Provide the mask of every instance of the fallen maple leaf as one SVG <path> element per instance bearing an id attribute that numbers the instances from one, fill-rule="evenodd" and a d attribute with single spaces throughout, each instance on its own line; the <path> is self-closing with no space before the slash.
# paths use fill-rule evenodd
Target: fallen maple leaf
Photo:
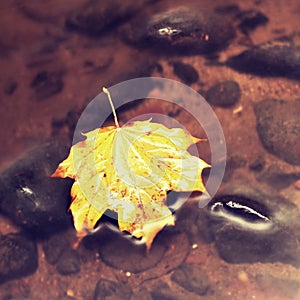
<path id="1" fill-rule="evenodd" d="M 145 242 L 148 250 L 157 233 L 166 225 L 174 225 L 174 218 L 166 203 L 167 192 L 171 190 L 180 191 L 197 191 L 206 192 L 201 177 L 202 169 L 209 167 L 207 163 L 199 158 L 191 155 L 187 150 L 189 146 L 200 141 L 181 128 L 169 129 L 163 125 L 149 121 L 138 121 L 120 127 L 117 118 L 108 90 L 103 87 L 103 91 L 107 94 L 113 110 L 116 125 L 94 130 L 85 134 L 86 139 L 71 147 L 70 153 L 67 159 L 60 163 L 52 177 L 69 177 L 75 180 L 71 190 L 72 202 L 70 209 L 72 213 L 76 230 L 81 238 L 94 228 L 95 224 L 108 209 L 117 213 L 120 231 L 126 231 Z"/>

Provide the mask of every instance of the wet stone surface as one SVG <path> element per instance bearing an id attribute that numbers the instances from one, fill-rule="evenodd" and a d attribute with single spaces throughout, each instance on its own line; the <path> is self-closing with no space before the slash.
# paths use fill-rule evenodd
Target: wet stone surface
<path id="1" fill-rule="evenodd" d="M 106 300 L 104 299 L 116 300 L 120 299 L 129 300 L 131 297 L 132 291 L 130 287 L 120 282 L 110 281 L 112 280 L 101 279 L 97 284 L 95 290 L 94 296 L 93 300 Z"/>
<path id="2" fill-rule="evenodd" d="M 35 242 L 30 239 L 23 233 L 18 233 L 16 234 L 0 235 L 0 284 L 8 280 L 22 277 L 27 276 L 35 272 L 38 266 L 38 261 L 37 248 Z"/>
<path id="3" fill-rule="evenodd" d="M 266 99 L 254 105 L 254 111 L 256 116 L 257 130 L 259 136 L 262 144 L 269 152 L 290 163 L 300 165 L 300 142 L 299 138 L 300 134 L 300 125 L 299 121 L 300 109 L 300 99 L 292 101 L 288 101 L 276 99 Z"/>
<path id="4" fill-rule="evenodd" d="M 178 300 L 180 299 L 178 295 L 171 289 L 167 283 L 163 282 L 162 282 L 157 285 L 151 290 L 151 295 L 153 300 Z"/>
<path id="5" fill-rule="evenodd" d="M 52 265 L 56 264 L 64 251 L 68 248 L 69 244 L 67 240 L 64 235 L 59 234 L 55 234 L 45 240 L 42 247 L 44 252 L 46 261 L 50 264 Z"/>
<path id="6" fill-rule="evenodd" d="M 65 249 L 62 254 L 59 258 L 56 265 L 57 272 L 63 275 L 75 274 L 80 272 L 80 264 L 81 266 L 80 257 L 79 255 L 75 250 L 71 249 Z"/>
<path id="7" fill-rule="evenodd" d="M 212 232 L 217 250 L 221 258 L 230 263 L 280 262 L 292 265 L 296 267 L 300 267 L 300 252 L 297 243 L 299 236 L 297 229 L 300 224 L 296 222 L 293 228 L 289 227 L 286 219 L 281 217 L 284 215 L 291 220 L 295 220 L 299 217 L 297 213 L 296 207 L 281 198 L 256 195 L 257 199 L 252 195 L 245 196 L 236 194 L 227 194 L 216 198 L 209 204 L 208 209 L 210 216 L 210 220 L 208 226 Z M 279 204 L 283 213 L 278 213 Z"/>
<path id="8" fill-rule="evenodd" d="M 241 92 L 239 84 L 237 82 L 230 80 L 229 80 L 217 83 L 211 87 L 209 89 L 206 93 L 206 100 L 211 104 L 216 106 L 225 107 L 230 107 L 236 104 L 239 100 L 241 96 Z"/>
<path id="9" fill-rule="evenodd" d="M 261 12 L 257 10 L 253 9 L 250 10 L 242 11 L 237 14 L 236 17 L 240 22 L 239 21 L 238 27 L 243 33 L 247 34 L 251 31 L 255 30 L 258 26 L 265 25 L 267 24 L 269 20 L 268 17 Z"/>
<path id="10" fill-rule="evenodd" d="M 73 13 L 66 21 L 66 28 L 72 31 L 75 31 L 92 36 L 102 35 L 104 30 L 110 30 L 125 21 L 135 13 L 143 6 L 150 2 L 149 0 L 127 1 L 121 1 L 114 0 L 110 1 L 91 1 L 86 5 Z"/>
<path id="11" fill-rule="evenodd" d="M 70 203 L 70 189 L 72 181 L 67 179 L 49 178 L 55 170 L 59 162 L 66 157 L 68 149 L 64 143 L 56 142 L 50 142 L 40 146 L 26 154 L 19 160 L 0 175 L 0 211 L 11 219 L 16 224 L 31 232 L 38 234 L 42 234 L 51 233 L 68 226 L 72 223 L 71 217 L 67 210 Z"/>
<path id="12" fill-rule="evenodd" d="M 101 259 L 108 265 L 118 269 L 126 270 L 132 273 L 137 273 L 142 272 L 156 265 L 162 258 L 166 250 L 164 246 L 159 244 L 160 243 L 155 243 L 147 256 L 146 252 L 145 245 L 138 245 L 129 238 L 119 233 L 106 229 L 99 233 L 96 238 L 100 242 L 95 244 L 98 249 Z M 93 242 L 86 239 L 85 244 Z M 90 237 L 90 239 L 96 239 L 94 237 Z M 122 253 L 126 253 L 126 256 L 122 255 Z"/>
<path id="13" fill-rule="evenodd" d="M 181 286 L 189 291 L 197 294 L 201 296 L 203 296 L 209 293 L 210 291 L 210 284 L 208 279 L 207 276 L 203 270 L 202 271 L 201 265 L 189 264 L 185 263 L 175 270 L 175 271 L 172 275 L 172 280 Z"/>
<path id="14" fill-rule="evenodd" d="M 191 65 L 179 62 L 174 62 L 172 63 L 174 71 L 174 72 L 184 83 L 189 85 L 198 81 L 199 77 L 197 70 Z"/>
<path id="15" fill-rule="evenodd" d="M 270 42 L 264 43 L 253 47 L 236 56 L 229 58 L 226 63 L 228 66 L 241 72 L 252 73 L 260 76 L 264 76 L 275 77 L 273 76 L 285 77 L 293 79 L 300 79 L 300 47 L 295 45 L 289 41 L 272 41 Z"/>
<path id="16" fill-rule="evenodd" d="M 187 7 L 179 7 L 169 10 L 160 12 L 150 16 L 143 16 L 136 20 L 132 21 L 131 25 L 124 30 L 123 37 L 126 41 L 135 46 L 148 47 L 154 47 L 157 51 L 164 52 L 184 54 L 193 54 L 198 53 L 202 54 L 216 52 L 227 47 L 230 40 L 234 38 L 235 32 L 231 25 L 218 15 L 208 11 L 194 10 L 192 6 Z"/>

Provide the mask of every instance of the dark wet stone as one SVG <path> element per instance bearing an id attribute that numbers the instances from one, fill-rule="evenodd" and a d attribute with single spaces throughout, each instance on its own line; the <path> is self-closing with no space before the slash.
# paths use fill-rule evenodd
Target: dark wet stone
<path id="1" fill-rule="evenodd" d="M 170 54 L 170 53 L 185 54 L 211 54 L 227 47 L 230 40 L 235 36 L 235 32 L 233 28 L 224 18 L 212 12 L 196 9 L 192 7 L 178 7 L 173 9 L 165 11 L 149 16 L 142 15 L 136 20 L 131 23 L 130 27 L 126 28 L 123 34 L 123 38 L 129 43 L 135 46 L 156 48 L 155 50 Z"/>
<path id="2" fill-rule="evenodd" d="M 256 128 L 262 144 L 268 151 L 289 163 L 292 164 L 300 165 L 300 124 L 299 120 L 300 112 L 300 99 L 292 101 L 288 101 L 273 99 L 267 99 L 255 104 L 254 109 L 257 124 Z"/>
<path id="3" fill-rule="evenodd" d="M 269 20 L 268 17 L 261 12 L 257 10 L 253 9 L 250 10 L 242 11 L 237 14 L 236 17 L 240 22 L 238 26 L 241 31 L 246 34 L 254 30 L 259 26 L 267 24 Z"/>
<path id="4" fill-rule="evenodd" d="M 82 8 L 75 12 L 69 17 L 66 20 L 66 28 L 70 30 L 79 32 L 87 35 L 94 36 L 102 35 L 104 30 L 114 28 L 122 23 L 127 20 L 146 4 L 151 1 L 147 0 L 129 1 L 124 1 L 112 0 L 107 2 L 91 1 L 82 9 Z"/>
<path id="5" fill-rule="evenodd" d="M 11 219 L 13 222 L 27 230 L 39 234 L 51 233 L 66 227 L 72 223 L 71 215 L 67 212 L 70 204 L 70 191 L 72 180 L 56 178 L 49 178 L 55 170 L 60 162 L 67 157 L 69 149 L 66 144 L 56 141 L 51 141 L 41 145 L 27 153 L 10 167 L 3 172 L 0 176 L 0 211 Z"/>
<path id="6" fill-rule="evenodd" d="M 76 273 L 80 272 L 80 264 L 81 266 L 80 257 L 79 255 L 75 250 L 71 249 L 66 249 L 59 258 L 56 265 L 57 272 L 63 275 L 67 275 Z"/>
<path id="7" fill-rule="evenodd" d="M 100 256 L 104 263 L 105 263 L 112 267 L 128 271 L 132 273 L 138 273 L 146 270 L 150 268 L 155 266 L 162 258 L 166 250 L 165 246 L 161 245 L 158 243 L 154 243 L 151 248 L 150 252 L 147 255 L 146 249 L 144 244 L 138 245 L 135 243 L 128 236 L 127 238 L 123 235 L 117 232 L 114 232 L 110 230 L 105 230 L 96 238 L 100 241 L 98 247 Z M 126 253 L 126 256 L 122 255 L 122 253 Z"/>
<path id="8" fill-rule="evenodd" d="M 250 49 L 245 51 L 238 55 L 229 58 L 226 63 L 228 66 L 241 72 L 250 73 L 262 76 L 276 77 L 276 76 L 294 79 L 300 79 L 300 47 L 292 44 L 291 42 L 283 41 L 273 41 L 255 46 Z"/>
<path id="9" fill-rule="evenodd" d="M 63 80 L 62 79 L 62 74 L 59 72 L 54 72 L 42 71 L 38 73 L 37 73 L 33 79 L 30 84 L 30 87 L 35 91 L 37 98 L 41 101 L 47 98 L 59 93 L 63 90 L 64 84 Z"/>
<path id="10" fill-rule="evenodd" d="M 189 291 L 197 294 L 201 296 L 203 296 L 209 293 L 210 288 L 210 284 L 208 280 L 207 276 L 202 269 L 200 265 L 190 264 L 185 263 L 175 270 L 175 271 L 172 275 L 171 279 L 178 284 Z"/>
<path id="11" fill-rule="evenodd" d="M 152 290 L 151 291 L 151 295 L 153 299 L 154 300 L 178 300 L 180 299 L 176 293 L 171 289 L 167 283 L 163 282 L 162 282 L 155 286 L 154 286 Z"/>
<path id="12" fill-rule="evenodd" d="M 216 106 L 225 107 L 230 107 L 236 104 L 239 100 L 241 96 L 241 91 L 238 83 L 234 81 L 229 80 L 227 81 L 220 82 L 212 86 L 206 93 L 206 100 L 211 104 Z"/>
<path id="13" fill-rule="evenodd" d="M 208 221 L 207 226 L 214 237 L 216 248 L 221 258 L 230 263 L 254 263 L 258 262 L 269 263 L 279 262 L 283 263 L 290 264 L 296 267 L 300 267 L 300 252 L 297 245 L 299 237 L 299 216 L 296 206 L 280 197 L 264 195 L 258 192 L 241 185 L 242 186 L 232 189 L 233 194 L 225 194 L 214 199 L 210 202 L 207 208 L 208 216 Z"/>
<path id="14" fill-rule="evenodd" d="M 217 232 L 215 241 L 216 247 L 221 258 L 230 263 L 254 263 L 258 262 L 267 263 L 272 263 L 279 262 L 292 265 L 296 267 L 300 267 L 299 251 L 296 237 L 291 235 L 290 233 L 282 229 L 275 232 L 268 233 L 251 231 L 246 231 L 242 229 L 233 227 L 229 225 L 226 225 Z"/>
<path id="15" fill-rule="evenodd" d="M 184 83 L 189 85 L 198 81 L 199 77 L 197 70 L 192 66 L 189 64 L 187 64 L 179 62 L 174 62 L 172 63 L 174 71 L 174 72 Z"/>
<path id="16" fill-rule="evenodd" d="M 37 249 L 36 244 L 25 235 L 21 233 L 16 234 L 0 235 L 0 284 L 8 280 L 23 277 L 32 274 L 36 271 L 38 264 L 38 260 Z"/>
<path id="17" fill-rule="evenodd" d="M 48 238 L 43 244 L 43 250 L 45 254 L 45 258 L 48 263 L 53 265 L 56 264 L 59 259 L 64 251 L 69 247 L 68 242 L 64 236 L 60 234 L 56 234 Z"/>
<path id="18" fill-rule="evenodd" d="M 268 227 L 272 226 L 272 220 L 271 222 L 270 212 L 267 207 L 263 204 L 256 201 L 240 195 L 225 195 L 220 197 L 216 197 L 208 206 L 210 211 L 212 215 L 218 216 L 225 219 L 231 220 L 234 222 L 241 222 L 248 223 L 248 227 L 253 227 L 256 225 L 260 227 Z"/>
<path id="19" fill-rule="evenodd" d="M 129 300 L 131 296 L 132 292 L 131 288 L 128 286 L 120 282 L 111 281 L 111 280 L 102 279 L 97 283 L 96 288 L 94 294 L 94 300 L 103 300 L 107 299 L 112 300 L 118 300 L 120 299 Z"/>
<path id="20" fill-rule="evenodd" d="M 5 94 L 10 96 L 11 95 L 14 93 L 18 86 L 18 84 L 15 80 L 11 80 L 13 81 L 10 81 L 5 84 L 4 91 Z"/>

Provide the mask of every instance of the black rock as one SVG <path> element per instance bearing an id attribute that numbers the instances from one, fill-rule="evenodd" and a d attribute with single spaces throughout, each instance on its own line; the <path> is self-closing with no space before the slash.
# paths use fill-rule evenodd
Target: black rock
<path id="1" fill-rule="evenodd" d="M 256 228 L 268 228 L 273 225 L 272 221 L 271 214 L 266 205 L 255 200 L 246 197 L 241 195 L 222 195 L 224 196 L 217 197 L 208 205 L 210 212 L 213 216 L 219 217 L 225 220 L 227 220 L 233 223 L 242 224 L 247 227 L 252 229 Z"/>
<path id="2" fill-rule="evenodd" d="M 154 300 L 178 300 L 180 299 L 176 293 L 171 289 L 167 283 L 163 282 L 162 282 L 155 286 L 154 286 L 152 290 L 151 291 L 151 295 L 153 299 Z"/>
<path id="3" fill-rule="evenodd" d="M 41 101 L 47 98 L 59 93 L 63 90 L 64 84 L 63 80 L 62 79 L 62 73 L 60 72 L 56 72 L 40 71 L 40 72 L 36 74 L 32 81 L 31 80 L 30 86 L 35 92 L 38 99 L 39 100 Z"/>
<path id="4" fill-rule="evenodd" d="M 240 20 L 240 22 L 238 26 L 241 31 L 246 34 L 253 30 L 257 28 L 258 26 L 267 24 L 269 20 L 267 16 L 266 16 L 261 12 L 254 9 L 243 11 L 242 11 L 237 14 L 236 18 Z"/>
<path id="5" fill-rule="evenodd" d="M 293 164 L 300 165 L 300 124 L 299 120 L 300 112 L 300 99 L 292 101 L 288 101 L 272 99 L 267 99 L 255 104 L 254 108 L 257 124 L 257 131 L 262 144 L 268 151 L 289 163 Z"/>
<path id="6" fill-rule="evenodd" d="M 280 197 L 263 195 L 242 185 L 234 190 L 232 194 L 225 194 L 217 197 L 210 202 L 207 208 L 208 218 L 208 222 L 207 226 L 214 237 L 216 248 L 221 258 L 230 263 L 254 263 L 258 262 L 269 263 L 279 262 L 283 263 L 290 264 L 296 267 L 300 267 L 300 253 L 297 243 L 299 236 L 299 214 L 295 205 Z"/>
<path id="7" fill-rule="evenodd" d="M 286 41 L 272 41 L 270 42 L 264 43 L 245 51 L 238 55 L 229 58 L 226 63 L 228 66 L 241 72 L 256 74 L 256 75 L 273 77 L 277 76 L 290 78 L 293 79 L 300 79 L 300 47 L 293 44 L 293 43 Z"/>
<path id="8" fill-rule="evenodd" d="M 57 263 L 62 254 L 68 247 L 68 242 L 65 237 L 65 236 L 58 234 L 57 234 L 48 238 L 43 244 L 43 249 L 45 254 L 45 258 L 48 263 L 53 265 Z"/>
<path id="9" fill-rule="evenodd" d="M 241 91 L 238 83 L 234 81 L 229 80 L 227 81 L 220 82 L 212 86 L 206 93 L 206 100 L 211 104 L 216 106 L 225 107 L 230 107 L 236 104 L 239 100 L 241 96 Z"/>
<path id="10" fill-rule="evenodd" d="M 230 263 L 254 263 L 258 262 L 267 263 L 272 263 L 279 262 L 292 265 L 296 267 L 300 267 L 300 262 L 299 257 L 300 253 L 297 249 L 297 238 L 288 232 L 283 230 L 279 230 L 275 233 L 271 233 L 248 231 L 228 225 L 226 225 L 217 232 L 215 242 L 218 252 L 221 258 Z"/>
<path id="11" fill-rule="evenodd" d="M 199 77 L 197 70 L 192 66 L 191 65 L 179 62 L 174 62 L 172 63 L 174 71 L 174 72 L 184 83 L 189 85 L 198 81 Z"/>
<path id="12" fill-rule="evenodd" d="M 37 248 L 35 242 L 29 239 L 25 235 L 21 233 L 16 234 L 0 235 L 0 284 L 8 280 L 23 277 L 32 274 L 36 271 L 38 265 L 38 261 Z"/>
<path id="13" fill-rule="evenodd" d="M 130 287 L 120 282 L 115 282 L 110 280 L 102 279 L 97 283 L 94 294 L 94 300 L 103 300 L 108 299 L 113 300 L 117 300 L 121 299 L 128 300 L 131 298 L 132 291 Z"/>
<path id="14" fill-rule="evenodd" d="M 53 141 L 43 144 L 35 149 L 26 154 L 0 175 L 0 212 L 11 218 L 13 222 L 27 230 L 39 234 L 52 233 L 73 223 L 70 215 L 67 211 L 70 203 L 70 191 L 72 180 L 56 178 L 49 178 L 55 170 L 60 162 L 67 157 L 69 148 L 63 143 Z"/>
<path id="15" fill-rule="evenodd" d="M 203 296 L 209 293 L 210 289 L 210 284 L 207 277 L 207 274 L 202 270 L 200 265 L 190 264 L 185 263 L 175 270 L 175 271 L 172 275 L 171 279 L 178 284 L 184 288 L 191 292 L 193 292 L 201 296 Z"/>
<path id="16" fill-rule="evenodd" d="M 83 8 L 81 8 L 66 19 L 66 23 L 65 24 L 67 29 L 88 35 L 95 36 L 102 35 L 104 30 L 110 29 L 114 28 L 122 23 L 127 20 L 146 4 L 151 1 L 147 0 L 129 1 L 124 1 L 112 0 L 110 1 L 103 2 L 95 1 L 91 1 Z"/>
<path id="17" fill-rule="evenodd" d="M 222 49 L 226 48 L 230 40 L 235 37 L 235 32 L 232 26 L 222 17 L 212 12 L 196 9 L 192 7 L 178 7 L 170 10 L 164 11 L 148 16 L 142 15 L 134 21 L 124 30 L 123 37 L 125 41 L 135 46 L 155 48 L 156 51 L 160 51 L 164 53 L 191 54 L 209 54 L 220 51 Z"/>
<path id="18" fill-rule="evenodd" d="M 59 258 L 57 262 L 56 268 L 59 274 L 66 275 L 77 273 L 80 272 L 80 267 L 81 263 L 79 254 L 74 250 L 72 249 L 66 249 L 63 253 Z"/>

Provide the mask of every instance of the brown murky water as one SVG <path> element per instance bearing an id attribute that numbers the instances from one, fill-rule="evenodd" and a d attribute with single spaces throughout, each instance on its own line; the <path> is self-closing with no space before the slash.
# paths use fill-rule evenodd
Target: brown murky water
<path id="1" fill-rule="evenodd" d="M 156 240 L 150 254 L 146 256 L 144 248 L 133 244 L 113 231 L 104 229 L 80 245 L 75 254 L 70 250 L 76 234 L 69 223 L 54 231 L 30 236 L 29 240 L 37 244 L 38 267 L 21 278 L 10 279 L 1 273 L 8 255 L 3 245 L 0 251 L 0 299 L 104 299 L 105 291 L 108 299 L 300 299 L 300 213 L 300 177 L 299 140 L 294 140 L 299 131 L 299 122 L 294 115 L 299 111 L 299 64 L 299 23 L 300 1 L 225 1 L 101 1 L 79 0 L 61 2 L 57 0 L 33 1 L 6 0 L 0 3 L 0 84 L 1 102 L 0 159 L 1 177 L 0 238 L 12 232 L 22 232 L 28 224 L 16 221 L 21 203 L 6 200 L 7 182 L 24 193 L 26 185 L 17 187 L 7 179 L 6 170 L 29 151 L 49 141 L 64 140 L 65 145 L 70 146 L 76 121 L 87 104 L 99 93 L 102 86 L 111 86 L 128 79 L 144 76 L 157 76 L 184 82 L 207 98 L 209 89 L 219 82 L 235 81 L 240 91 L 237 101 L 228 105 L 227 100 L 237 93 L 236 87 L 226 91 L 228 98 L 212 106 L 223 128 L 227 149 L 227 170 L 215 202 L 221 209 L 214 211 L 213 205 L 199 210 L 196 199 L 190 199 L 178 213 L 176 226 L 163 231 Z M 151 17 L 171 9 L 176 12 L 181 5 L 198 14 L 204 25 L 203 32 L 209 46 L 196 45 L 198 32 L 177 35 L 166 21 L 159 24 L 168 37 L 161 41 L 154 38 L 146 41 L 140 36 L 141 24 L 152 21 Z M 203 135 L 188 113 L 176 110 L 175 106 L 153 99 L 129 106 L 118 114 L 122 123 L 137 115 L 153 112 L 172 116 L 194 135 Z M 228 65 L 229 58 L 269 41 L 279 40 L 283 43 L 290 42 L 291 56 L 281 63 L 275 51 L 270 50 L 271 55 L 257 62 L 252 56 L 244 70 Z M 270 129 L 285 128 L 281 134 L 288 158 L 272 134 L 265 139 L 257 127 L 258 121 Z M 280 99 L 285 103 L 279 105 L 284 117 L 271 107 L 270 112 L 258 105 L 266 99 Z M 193 29 L 194 15 L 188 13 L 186 23 L 182 22 L 179 27 L 181 31 Z M 100 279 L 110 280 L 116 284 L 112 287 L 95 286 Z M 249 64 L 265 64 L 264 71 L 251 70 Z M 214 87 L 212 101 L 219 101 L 221 91 Z M 193 110 L 193 105 L 185 95 L 176 95 Z M 209 146 L 204 146 L 198 150 L 209 160 Z M 270 228 L 257 230 L 262 222 L 271 222 Z M 56 249 L 62 258 L 49 259 Z M 157 89 L 148 92 L 154 99 Z M 7 203 L 13 203 L 9 209 L 3 209 Z M 26 178 L 28 166 L 22 169 Z M 284 106 L 294 100 L 294 105 Z M 267 118 L 271 125 L 263 123 Z M 69 250 L 63 253 L 62 246 Z M 52 173 L 55 167 L 52 160 Z"/>

